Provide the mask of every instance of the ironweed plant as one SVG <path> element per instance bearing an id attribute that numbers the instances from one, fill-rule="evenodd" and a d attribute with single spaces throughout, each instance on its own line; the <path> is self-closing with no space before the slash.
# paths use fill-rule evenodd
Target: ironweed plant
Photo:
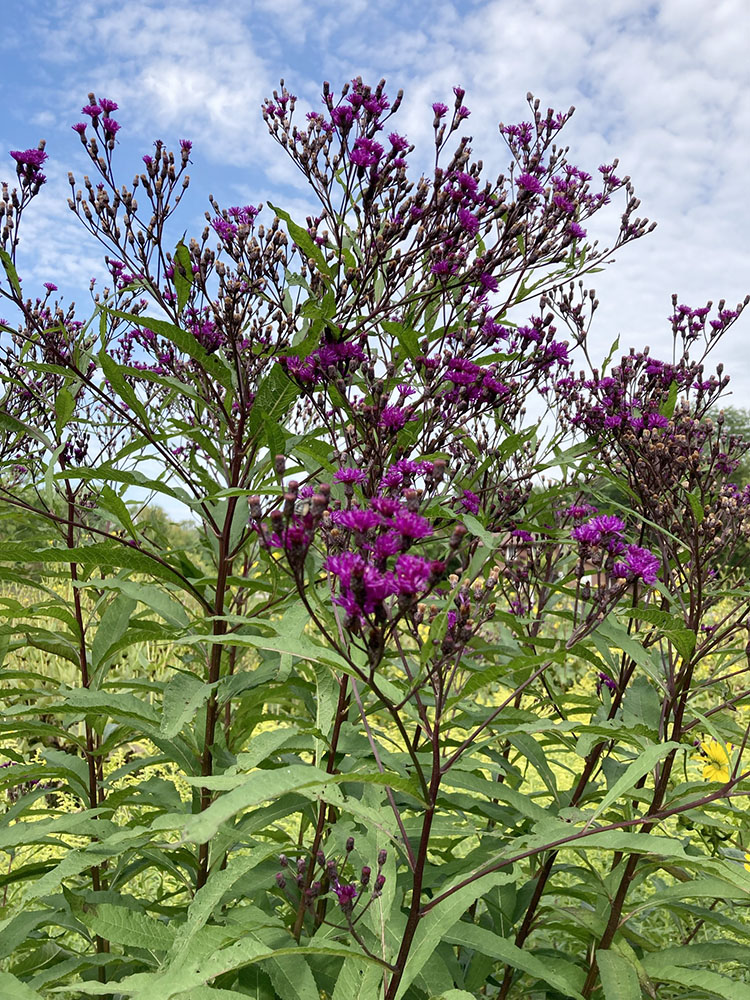
<path id="1" fill-rule="evenodd" d="M 673 307 L 674 357 L 662 362 L 645 350 L 594 366 L 586 341 L 597 300 L 583 278 L 649 230 L 629 181 L 610 163 L 593 175 L 573 164 L 558 139 L 568 120 L 529 97 L 529 121 L 499 127 L 511 157 L 507 172 L 490 180 L 471 150 L 463 90 L 433 108 L 434 170 L 415 178 L 412 144 L 390 124 L 402 100 L 356 79 L 299 120 L 296 98 L 283 86 L 262 107 L 270 134 L 306 179 L 318 209 L 301 226 L 279 207 L 211 205 L 202 234 L 171 243 L 172 217 L 189 182 L 190 141 L 173 153 L 159 141 L 129 186 L 116 177 L 118 105 L 92 94 L 75 129 L 92 164 L 81 188 L 71 174 L 70 209 L 105 251 L 110 285 L 93 296 L 94 315 L 82 320 L 49 283 L 37 298 L 20 283 L 19 223 L 44 184 L 45 147 L 15 152 L 17 187 L 2 189 L 2 295 L 19 319 L 2 323 L 2 610 L 3 895 L 0 986 L 4 998 L 103 996 L 139 1000 L 321 1000 L 747 998 L 750 943 L 746 765 L 750 594 L 740 553 L 750 530 L 750 491 L 734 475 L 749 445 L 726 430 L 718 404 L 729 380 L 705 358 L 744 309 Z M 196 531 L 169 535 L 138 514 L 143 495 L 188 509 Z M 607 249 L 587 239 L 587 221 L 619 198 L 620 222 Z"/>

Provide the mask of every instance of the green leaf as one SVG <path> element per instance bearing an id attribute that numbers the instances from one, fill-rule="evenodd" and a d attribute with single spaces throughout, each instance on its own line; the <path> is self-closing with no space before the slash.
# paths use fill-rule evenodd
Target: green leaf
<path id="1" fill-rule="evenodd" d="M 673 380 L 670 385 L 669 393 L 666 400 L 661 405 L 659 409 L 660 415 L 670 419 L 673 417 L 676 405 L 679 387 L 677 381 Z"/>
<path id="2" fill-rule="evenodd" d="M 189 250 L 181 240 L 176 247 L 174 258 L 175 264 L 173 274 L 173 279 L 176 291 L 178 311 L 181 313 L 189 298 L 190 289 L 194 279 L 192 268 L 192 262 Z"/>
<path id="3" fill-rule="evenodd" d="M 605 1000 L 641 1000 L 642 995 L 637 971 L 634 966 L 623 957 L 610 950 L 599 949 L 596 955 Z"/>
<path id="4" fill-rule="evenodd" d="M 0 922 L 0 959 L 5 959 L 21 944 L 28 939 L 32 932 L 41 925 L 49 922 L 55 918 L 51 910 L 34 910 L 24 909 L 21 911 Z"/>
<path id="5" fill-rule="evenodd" d="M 152 584 L 140 583 L 127 579 L 92 579 L 86 581 L 86 586 L 94 587 L 98 590 L 115 590 L 135 602 L 140 602 L 153 610 L 170 625 L 182 628 L 188 626 L 189 620 L 184 605 L 174 600 L 161 588 Z"/>
<path id="6" fill-rule="evenodd" d="M 750 962 L 750 947 L 731 940 L 718 941 L 711 940 L 704 943 L 666 947 L 645 955 L 642 961 L 643 967 L 649 974 L 658 970 L 660 965 L 693 966 L 706 966 L 710 963 L 742 963 L 746 968 Z M 731 892 L 726 886 L 724 891 Z M 725 898 L 722 894 L 719 899 Z"/>
<path id="7" fill-rule="evenodd" d="M 8 972 L 0 972 L 0 996 L 5 1000 L 43 1000 L 40 994 Z"/>
<path id="8" fill-rule="evenodd" d="M 331 273 L 322 250 L 315 242 L 308 232 L 293 221 L 288 213 L 268 202 L 268 207 L 284 222 L 293 241 L 303 252 L 306 258 L 312 258 L 322 275 L 330 279 Z"/>
<path id="9" fill-rule="evenodd" d="M 173 946 L 175 931 L 169 925 L 148 915 L 129 908 L 108 903 L 84 903 L 76 915 L 87 927 L 105 939 L 130 948 L 141 948 L 150 951 L 168 951 Z"/>
<path id="10" fill-rule="evenodd" d="M 129 694 L 79 688 L 73 688 L 65 691 L 65 703 L 71 707 L 80 709 L 88 714 L 97 714 L 110 717 L 127 724 L 136 725 L 145 731 L 158 728 L 158 717 L 155 710 L 148 702 Z"/>
<path id="11" fill-rule="evenodd" d="M 642 753 L 634 762 L 630 764 L 625 772 L 606 793 L 592 815 L 588 818 L 587 825 L 592 824 L 611 804 L 624 796 L 628 791 L 632 790 L 640 778 L 652 771 L 656 763 L 668 755 L 674 750 L 680 750 L 684 752 L 687 748 L 675 742 L 665 742 L 667 743 L 653 745 Z"/>
<path id="12" fill-rule="evenodd" d="M 692 989 L 701 989 L 722 1000 L 750 1000 L 750 986 L 740 981 L 731 979 L 713 972 L 669 965 L 652 963 L 648 974 L 655 979 L 688 987 Z"/>
<path id="13" fill-rule="evenodd" d="M 210 375 L 224 388 L 231 391 L 232 387 L 231 371 L 222 361 L 220 355 L 208 353 L 192 334 L 166 321 L 116 310 L 104 309 L 107 314 L 125 320 L 143 328 L 148 329 L 167 340 L 202 366 L 205 371 Z M 136 369 L 133 374 L 138 374 Z"/>
<path id="14" fill-rule="evenodd" d="M 127 630 L 131 615 L 136 606 L 136 601 L 120 592 L 110 603 L 102 616 L 91 647 L 91 665 L 94 670 L 102 663 L 110 649 L 117 644 Z"/>
<path id="15" fill-rule="evenodd" d="M 248 431 L 257 435 L 266 422 L 273 424 L 278 423 L 280 418 L 287 414 L 292 403 L 299 394 L 299 389 L 286 375 L 280 365 L 272 365 L 268 374 L 261 380 L 248 417 Z"/>
<path id="16" fill-rule="evenodd" d="M 161 736 L 170 739 L 177 735 L 188 721 L 194 718 L 196 714 L 211 693 L 211 685 L 202 682 L 194 675 L 182 673 L 178 673 L 169 681 L 164 690 L 162 716 L 160 727 Z"/>
<path id="17" fill-rule="evenodd" d="M 686 495 L 693 515 L 697 523 L 700 524 L 703 520 L 705 516 L 705 511 L 697 494 L 695 490 L 692 492 L 687 492 Z"/>
<path id="18" fill-rule="evenodd" d="M 103 348 L 98 355 L 99 361 L 103 372 L 107 380 L 118 395 L 136 415 L 144 428 L 150 428 L 152 422 L 151 417 L 143 403 L 138 397 L 135 390 L 125 377 L 126 367 L 115 362 Z"/>
<path id="19" fill-rule="evenodd" d="M 0 248 L 0 260 L 2 263 L 9 281 L 19 300 L 23 297 L 21 287 L 16 269 L 14 265 L 11 257 L 6 250 Z"/>
<path id="20" fill-rule="evenodd" d="M 634 678 L 626 691 L 623 701 L 623 721 L 629 726 L 646 726 L 654 736 L 658 733 L 662 707 L 661 699 L 654 687 L 645 676 L 640 675 Z"/>
<path id="21" fill-rule="evenodd" d="M 292 765 L 281 768 L 259 771 L 243 777 L 243 783 L 220 797 L 201 813 L 190 817 L 183 827 L 182 833 L 184 840 L 195 843 L 205 843 L 217 834 L 223 823 L 232 818 L 239 812 L 288 793 L 312 786 L 322 787 L 330 777 L 316 768 L 306 765 Z"/>
<path id="22" fill-rule="evenodd" d="M 371 1000 L 378 995 L 378 987 L 383 978 L 382 969 L 357 959 L 349 959 L 344 962 L 337 978 L 332 1000 Z"/>
<path id="23" fill-rule="evenodd" d="M 497 886 L 513 881 L 514 873 L 508 870 L 489 874 L 457 890 L 450 896 L 431 910 L 421 919 L 416 932 L 405 971 L 396 996 L 396 1000 L 400 999 L 430 959 L 441 941 L 450 939 L 450 934 L 457 931 L 461 933 L 464 927 L 474 926 L 460 923 L 462 917 L 473 902 Z"/>
<path id="24" fill-rule="evenodd" d="M 470 514 L 466 514 L 462 516 L 462 521 L 471 534 L 480 539 L 482 543 L 489 551 L 493 551 L 499 544 L 501 535 L 494 535 L 486 531 L 486 530 L 475 516 Z"/>
<path id="25" fill-rule="evenodd" d="M 4 410 L 0 410 L 0 429 L 7 431 L 16 432 L 20 435 L 29 435 L 42 443 L 48 448 L 52 447 L 47 437 L 37 428 L 31 424 L 27 424 L 10 415 Z"/>
<path id="26" fill-rule="evenodd" d="M 409 359 L 413 359 L 421 354 L 419 343 L 419 335 L 417 331 L 402 323 L 387 320 L 383 320 L 380 325 L 386 332 L 396 337 L 400 346 L 404 353 Z"/>
<path id="27" fill-rule="evenodd" d="M 264 968 L 268 973 L 278 996 L 280 1000 L 320 1000 L 320 994 L 309 966 L 304 956 L 292 955 L 282 959 L 272 958 L 264 963 Z"/>
<path id="28" fill-rule="evenodd" d="M 138 538 L 138 533 L 127 506 L 118 494 L 108 484 L 104 483 L 99 488 L 97 500 L 99 506 L 115 517 L 122 528 L 128 531 L 133 538 Z"/>
<path id="29" fill-rule="evenodd" d="M 74 563 L 87 568 L 99 567 L 132 569 L 152 578 L 157 577 L 177 584 L 184 589 L 185 584 L 178 572 L 151 558 L 147 554 L 127 545 L 112 541 L 106 541 L 73 548 L 53 547 L 35 549 L 19 543 L 6 543 L 0 549 L 0 559 L 4 562 L 27 563 Z"/>
<path id="30" fill-rule="evenodd" d="M 196 894 L 189 906 L 185 923 L 178 927 L 172 949 L 172 964 L 178 966 L 189 952 L 193 941 L 200 930 L 206 924 L 226 893 L 242 878 L 258 865 L 277 853 L 276 847 L 256 847 L 247 854 L 232 856 L 225 869 L 212 870 L 205 884 Z"/>
<path id="31" fill-rule="evenodd" d="M 56 419 L 55 424 L 57 437 L 60 437 L 63 430 L 73 413 L 75 408 L 75 400 L 72 394 L 67 388 L 63 387 L 59 391 L 55 400 L 55 407 Z"/>
<path id="32" fill-rule="evenodd" d="M 582 969 L 560 960 L 541 959 L 526 950 L 520 948 L 510 941 L 476 925 L 460 922 L 447 932 L 444 939 L 452 944 L 472 949 L 519 970 L 550 985 L 565 997 L 583 1000 L 580 988 L 583 984 L 584 976 Z"/>

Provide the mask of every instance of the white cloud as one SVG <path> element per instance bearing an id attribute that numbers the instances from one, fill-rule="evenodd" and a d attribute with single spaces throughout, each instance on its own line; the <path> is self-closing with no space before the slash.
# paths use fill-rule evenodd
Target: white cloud
<path id="1" fill-rule="evenodd" d="M 563 109 L 574 103 L 579 108 L 566 132 L 572 160 L 590 169 L 619 155 L 621 172 L 632 175 L 643 213 L 659 223 L 656 233 L 622 253 L 616 265 L 594 277 L 602 304 L 594 326 L 595 355 L 621 332 L 624 345 L 649 343 L 660 353 L 669 350 L 668 315 L 672 290 L 694 305 L 723 295 L 734 304 L 750 285 L 750 210 L 747 199 L 747 137 L 750 131 L 750 64 L 746 51 L 750 14 L 746 0 L 658 0 L 577 0 L 465 0 L 461 3 L 385 0 L 376 6 L 363 0 L 259 0 L 206 2 L 141 0 L 119 5 L 105 0 L 45 0 L 43 18 L 25 22 L 47 54 L 44 71 L 29 87 L 38 124 L 68 119 L 91 85 L 121 101 L 129 136 L 189 136 L 196 141 L 196 182 L 230 204 L 241 191 L 245 201 L 275 200 L 307 215 L 309 198 L 282 152 L 268 140 L 257 106 L 282 75 L 303 103 L 319 108 L 321 78 L 328 78 L 334 88 L 360 72 L 372 81 L 386 75 L 390 97 L 403 85 L 407 99 L 395 127 L 421 145 L 422 165 L 430 165 L 431 102 L 448 99 L 455 82 L 466 87 L 475 152 L 493 175 L 506 164 L 496 122 L 525 118 L 525 92 L 531 88 L 545 105 Z M 750 375 L 738 332 L 720 349 L 744 398 L 750 388 Z M 66 260 L 73 268 L 78 246 L 66 234 Z"/>

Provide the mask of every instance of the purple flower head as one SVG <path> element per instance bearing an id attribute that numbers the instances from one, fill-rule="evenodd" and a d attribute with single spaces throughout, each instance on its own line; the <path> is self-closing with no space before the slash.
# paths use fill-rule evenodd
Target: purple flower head
<path id="1" fill-rule="evenodd" d="M 372 508 L 376 510 L 385 517 L 391 518 L 402 509 L 400 504 L 396 499 L 385 497 L 376 497 L 370 501 Z"/>
<path id="2" fill-rule="evenodd" d="M 598 515 L 588 523 L 603 535 L 620 535 L 625 529 L 625 524 L 621 519 L 613 515 Z"/>
<path id="3" fill-rule="evenodd" d="M 236 236 L 238 231 L 236 226 L 221 217 L 217 217 L 212 220 L 211 224 L 213 228 L 222 240 L 226 242 L 230 242 Z"/>
<path id="4" fill-rule="evenodd" d="M 434 113 L 437 118 L 441 118 L 445 116 L 448 112 L 448 108 L 445 104 L 440 102 L 432 103 L 432 108 Z"/>
<path id="5" fill-rule="evenodd" d="M 118 110 L 118 104 L 115 102 L 105 98 L 99 100 L 98 104 L 103 112 L 108 115 L 114 111 Z"/>
<path id="6" fill-rule="evenodd" d="M 601 695 L 601 692 L 604 687 L 613 692 L 617 691 L 617 684 L 606 672 L 601 672 L 598 674 L 597 685 L 597 694 Z"/>
<path id="7" fill-rule="evenodd" d="M 478 380 L 483 370 L 479 366 L 465 358 L 453 358 L 448 361 L 448 367 L 445 375 L 445 379 L 457 385 L 472 385 Z"/>
<path id="8" fill-rule="evenodd" d="M 395 575 L 398 592 L 403 595 L 414 595 L 425 590 L 428 586 L 432 570 L 432 564 L 430 560 L 413 555 L 403 554 L 398 557 L 395 568 Z"/>
<path id="9" fill-rule="evenodd" d="M 403 540 L 401 535 L 394 531 L 388 531 L 377 536 L 372 550 L 375 561 L 380 564 L 389 557 L 397 554 L 403 549 Z"/>
<path id="10" fill-rule="evenodd" d="M 357 553 L 351 552 L 344 552 L 343 554 L 331 556 L 326 560 L 325 567 L 328 571 L 338 578 L 343 586 L 348 587 L 351 581 L 353 572 L 361 576 L 364 571 L 365 563 L 363 557 Z"/>
<path id="11" fill-rule="evenodd" d="M 351 467 L 342 467 L 335 472 L 333 477 L 334 481 L 346 484 L 358 484 L 364 482 L 367 478 L 365 473 L 358 469 Z"/>
<path id="12" fill-rule="evenodd" d="M 397 513 L 393 520 L 393 527 L 397 531 L 404 537 L 416 540 L 427 537 L 433 534 L 433 528 L 429 521 L 425 518 L 417 514 L 402 510 Z"/>
<path id="13" fill-rule="evenodd" d="M 337 897 L 342 910 L 347 911 L 351 910 L 358 895 L 355 883 L 347 884 L 335 883 L 333 889 Z"/>
<path id="14" fill-rule="evenodd" d="M 568 227 L 568 231 L 570 235 L 577 239 L 581 239 L 585 238 L 587 234 L 586 230 L 581 227 L 578 223 L 572 222 Z"/>
<path id="15" fill-rule="evenodd" d="M 551 341 L 540 349 L 537 356 L 546 369 L 555 364 L 564 367 L 571 365 L 571 360 L 568 355 L 568 347 L 565 342 L 557 341 Z"/>
<path id="16" fill-rule="evenodd" d="M 584 518 L 597 513 L 597 508 L 587 503 L 583 503 L 579 504 L 575 504 L 568 507 L 561 512 L 563 516 L 577 520 Z"/>
<path id="17" fill-rule="evenodd" d="M 364 533 L 382 523 L 381 516 L 372 510 L 350 509 L 352 510 L 334 512 L 331 516 L 334 523 L 353 530 Z"/>
<path id="18" fill-rule="evenodd" d="M 228 208 L 227 213 L 238 225 L 252 226 L 256 218 L 259 213 L 259 209 L 251 205 L 241 207 L 236 206 Z"/>
<path id="19" fill-rule="evenodd" d="M 53 292 L 58 290 L 58 285 L 57 287 L 54 283 L 48 282 L 44 282 L 44 286 L 49 292 Z"/>
<path id="20" fill-rule="evenodd" d="M 473 515 L 478 514 L 479 510 L 480 500 L 479 496 L 470 490 L 464 490 L 463 495 L 460 501 L 461 505 Z"/>
<path id="21" fill-rule="evenodd" d="M 409 146 L 409 140 L 397 133 L 394 132 L 389 134 L 388 138 L 392 148 L 396 151 L 402 152 L 407 150 Z"/>
<path id="22" fill-rule="evenodd" d="M 108 117 L 102 118 L 102 125 L 106 132 L 112 135 L 116 134 L 120 127 L 119 123 L 113 119 Z"/>
<path id="23" fill-rule="evenodd" d="M 81 108 L 81 113 L 88 116 L 92 118 L 99 116 L 103 112 L 103 108 L 98 104 L 91 104 L 85 106 Z"/>
<path id="24" fill-rule="evenodd" d="M 331 110 L 331 120 L 336 127 L 344 131 L 348 130 L 351 126 L 356 116 L 354 111 L 351 106 L 347 104 L 343 104 Z"/>
<path id="25" fill-rule="evenodd" d="M 462 229 L 472 235 L 476 234 L 478 232 L 480 225 L 479 219 L 466 208 L 460 208 L 458 214 L 458 220 Z"/>
<path id="26" fill-rule="evenodd" d="M 20 166 L 26 166 L 31 168 L 32 172 L 38 170 L 49 157 L 43 149 L 33 149 L 9 151 L 11 156 Z"/>
<path id="27" fill-rule="evenodd" d="M 390 103 L 388 99 L 385 95 L 378 96 L 372 94 L 362 100 L 362 106 L 365 110 L 375 117 L 377 117 L 390 107 Z"/>
<path id="28" fill-rule="evenodd" d="M 535 175 L 525 172 L 519 175 L 516 181 L 518 187 L 532 194 L 544 194 L 544 187 L 540 180 Z"/>
<path id="29" fill-rule="evenodd" d="M 573 540 L 586 545 L 598 545 L 601 540 L 601 532 L 589 522 L 575 527 L 571 532 L 571 537 Z"/>
<path id="30" fill-rule="evenodd" d="M 403 428 L 407 420 L 407 411 L 396 405 L 384 407 L 379 420 L 379 427 L 388 431 L 395 432 Z"/>
<path id="31" fill-rule="evenodd" d="M 511 537 L 515 538 L 522 542 L 529 543 L 533 542 L 533 535 L 527 531 L 522 529 L 516 529 L 510 532 Z"/>
<path id="32" fill-rule="evenodd" d="M 648 550 L 634 545 L 628 545 L 625 558 L 614 565 L 613 570 L 614 575 L 619 578 L 624 578 L 629 581 L 639 578 L 647 585 L 652 585 L 656 583 L 657 577 L 661 564 L 659 559 Z"/>
<path id="33" fill-rule="evenodd" d="M 491 292 L 496 292 L 498 289 L 498 282 L 494 275 L 488 273 L 484 273 L 480 275 L 479 283 L 484 293 Z"/>
<path id="34" fill-rule="evenodd" d="M 75 131 L 80 135 L 84 134 L 87 127 L 86 123 L 79 122 L 73 125 L 72 128 Z"/>
<path id="35" fill-rule="evenodd" d="M 351 162 L 358 166 L 363 168 L 375 166 L 379 161 L 382 156 L 384 151 L 382 146 L 374 140 L 361 136 L 355 140 L 354 148 L 350 155 Z"/>
<path id="36" fill-rule="evenodd" d="M 465 95 L 465 89 L 457 85 L 453 87 L 453 91 L 456 96 L 458 102 L 462 101 L 462 100 Z"/>
<path id="37" fill-rule="evenodd" d="M 471 112 L 466 106 L 460 106 L 457 112 L 457 117 L 460 119 L 465 119 L 470 116 Z"/>
<path id="38" fill-rule="evenodd" d="M 552 199 L 553 204 L 567 213 L 572 213 L 575 208 L 575 204 L 562 194 L 558 193 Z"/>

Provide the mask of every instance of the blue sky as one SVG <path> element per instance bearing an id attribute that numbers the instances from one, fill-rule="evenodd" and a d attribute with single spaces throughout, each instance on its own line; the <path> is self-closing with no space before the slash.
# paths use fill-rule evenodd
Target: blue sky
<path id="1" fill-rule="evenodd" d="M 495 174 L 505 163 L 496 123 L 522 120 L 529 89 L 547 106 L 579 109 L 565 132 L 573 162 L 590 169 L 620 156 L 619 174 L 629 174 L 642 201 L 641 212 L 659 224 L 653 235 L 624 250 L 616 264 L 594 278 L 601 305 L 593 327 L 593 355 L 602 355 L 618 333 L 623 347 L 650 345 L 654 354 L 666 354 L 670 345 L 668 322 L 671 292 L 692 306 L 725 297 L 731 306 L 750 291 L 750 212 L 748 194 L 750 151 L 750 4 L 745 0 L 664 0 L 655 4 L 634 0 L 464 0 L 460 3 L 417 0 L 230 0 L 128 0 L 3 0 L 4 67 L 0 105 L 0 143 L 5 150 L 35 146 L 39 138 L 47 138 L 49 181 L 29 217 L 18 262 L 29 292 L 49 280 L 80 302 L 91 275 L 102 274 L 101 254 L 67 209 L 68 169 L 80 180 L 88 167 L 77 137 L 71 129 L 90 90 L 119 102 L 121 178 L 129 182 L 157 136 L 174 146 L 183 136 L 194 140 L 191 193 L 178 224 L 191 235 L 201 228 L 209 191 L 224 205 L 273 201 L 302 218 L 312 207 L 303 184 L 266 133 L 258 107 L 282 76 L 301 102 L 317 109 L 323 78 L 336 87 L 358 73 L 373 83 L 385 75 L 391 97 L 402 86 L 406 97 L 397 128 L 428 151 L 433 100 L 450 100 L 454 83 L 465 87 L 474 150 Z M 716 354 L 733 377 L 736 404 L 750 406 L 750 330 L 745 319 Z M 13 179 L 13 162 L 7 157 L 1 178 Z M 602 233 L 617 229 L 615 208 Z"/>

